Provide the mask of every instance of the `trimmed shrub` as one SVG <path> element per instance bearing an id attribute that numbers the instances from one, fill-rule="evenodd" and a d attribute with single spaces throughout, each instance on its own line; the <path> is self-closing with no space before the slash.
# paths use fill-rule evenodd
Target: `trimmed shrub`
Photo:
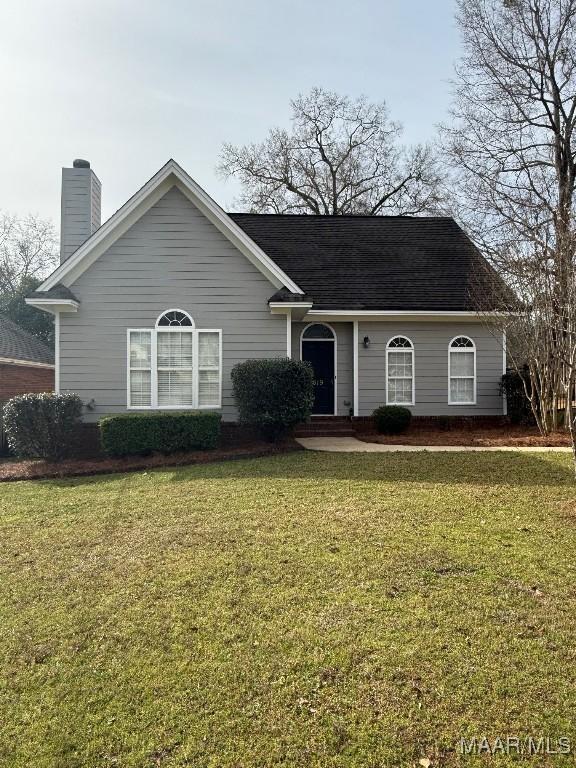
<path id="1" fill-rule="evenodd" d="M 409 427 L 412 416 L 411 411 L 407 408 L 400 406 L 381 406 L 372 413 L 378 433 L 389 434 L 397 434 L 403 432 Z"/>
<path id="2" fill-rule="evenodd" d="M 99 424 L 102 448 L 109 456 L 144 455 L 156 452 L 167 454 L 179 451 L 204 450 L 216 448 L 219 442 L 221 417 L 219 413 L 199 411 L 197 412 L 162 412 L 150 414 L 124 414 L 102 418 Z"/>
<path id="3" fill-rule="evenodd" d="M 287 359 L 264 359 L 246 361 L 235 365 L 231 373 L 235 398 L 241 421 L 256 426 L 268 440 L 276 441 L 290 429 L 310 416 L 314 400 L 313 385 L 313 369 L 309 363 Z"/>
<path id="4" fill-rule="evenodd" d="M 15 396 L 4 405 L 4 426 L 10 449 L 16 456 L 24 458 L 36 457 L 52 461 L 58 460 L 69 454 L 74 445 L 82 411 L 82 402 L 79 396 L 73 393 L 33 393 Z"/>

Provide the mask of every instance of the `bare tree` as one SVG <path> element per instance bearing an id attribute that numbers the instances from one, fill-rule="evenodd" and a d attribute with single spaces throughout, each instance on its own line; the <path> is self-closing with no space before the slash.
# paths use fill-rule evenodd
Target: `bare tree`
<path id="1" fill-rule="evenodd" d="M 357 214 L 416 214 L 438 210 L 440 203 L 440 175 L 431 146 L 404 147 L 400 145 L 401 126 L 390 120 L 385 103 L 370 104 L 364 96 L 354 100 L 316 87 L 307 95 L 301 95 L 292 102 L 292 131 L 274 127 L 263 142 L 240 146 L 224 144 L 217 170 L 225 177 L 237 176 L 244 187 L 239 203 L 253 212 L 325 214 L 330 215 Z"/>
<path id="2" fill-rule="evenodd" d="M 53 224 L 51 222 L 32 215 L 21 217 L 0 212 L 0 294 L 17 294 L 22 283 L 31 279 L 41 279 L 56 266 L 58 260 L 57 253 L 57 239 Z"/>
<path id="3" fill-rule="evenodd" d="M 0 314 L 5 314 L 31 333 L 48 342 L 53 339 L 53 320 L 51 316 L 25 304 L 24 299 L 58 263 L 56 234 L 52 223 L 32 215 L 20 217 L 0 212 Z"/>
<path id="4" fill-rule="evenodd" d="M 543 410 L 550 407 L 547 394 L 552 387 L 555 402 L 561 393 L 567 400 L 569 418 L 574 384 L 574 363 L 576 339 L 574 288 L 576 278 L 574 217 L 576 174 L 576 0 L 458 0 L 458 20 L 463 36 L 465 54 L 457 70 L 452 124 L 443 129 L 445 147 L 454 167 L 455 181 L 451 188 L 458 190 L 457 213 L 520 299 L 522 313 L 508 316 L 507 324 L 525 329 L 516 335 L 525 340 L 524 353 L 531 372 L 531 388 L 540 404 L 537 416 L 544 432 L 557 425 L 554 405 L 551 420 Z"/>

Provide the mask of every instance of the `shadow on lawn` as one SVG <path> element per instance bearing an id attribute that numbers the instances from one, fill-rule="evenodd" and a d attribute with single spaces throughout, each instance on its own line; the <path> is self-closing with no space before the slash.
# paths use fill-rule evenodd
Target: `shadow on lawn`
<path id="1" fill-rule="evenodd" d="M 148 474 L 168 474 L 168 482 L 193 482 L 196 478 L 222 480 L 270 479 L 320 482 L 327 480 L 363 482 L 393 482 L 487 486 L 573 486 L 576 491 L 571 455 L 557 453 L 531 454 L 508 452 L 480 453 L 423 453 L 367 454 L 347 454 L 299 452 L 269 457 L 174 467 L 138 470 L 129 474 L 136 476 L 144 471 Z M 124 474 L 49 480 L 44 482 L 60 487 L 100 482 L 113 482 L 129 476 Z"/>
<path id="2" fill-rule="evenodd" d="M 475 485 L 484 486 L 506 485 L 511 486 L 573 486 L 576 493 L 576 486 L 571 458 L 568 454 L 520 454 L 511 452 L 493 453 L 458 453 L 334 454 L 306 452 L 285 456 L 209 465 L 199 467 L 189 466 L 171 474 L 171 482 L 189 481 L 198 475 L 206 478 L 239 479 L 272 479 L 362 481 Z"/>

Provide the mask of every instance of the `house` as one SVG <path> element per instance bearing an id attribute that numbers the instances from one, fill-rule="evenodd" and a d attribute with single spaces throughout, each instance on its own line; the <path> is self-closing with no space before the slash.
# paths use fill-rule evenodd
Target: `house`
<path id="1" fill-rule="evenodd" d="M 32 335 L 4 316 L 0 316 L 0 405 L 15 395 L 33 392 L 54 391 L 54 354 L 47 344 Z"/>
<path id="2" fill-rule="evenodd" d="M 90 406 L 86 420 L 126 411 L 144 412 L 159 409 L 217 409 L 227 421 L 236 419 L 230 373 L 236 363 L 251 358 L 289 357 L 311 361 L 315 372 L 315 414 L 368 416 L 375 407 L 388 403 L 408 406 L 416 416 L 498 416 L 506 409 L 499 387 L 505 359 L 505 340 L 489 326 L 494 308 L 485 261 L 466 235 L 451 218 L 227 214 L 175 161 L 170 160 L 105 223 L 100 226 L 100 183 L 87 161 L 76 161 L 62 172 L 61 264 L 26 301 L 56 315 L 56 390 L 77 392 Z M 472 300 L 474 286 L 482 301 Z"/>

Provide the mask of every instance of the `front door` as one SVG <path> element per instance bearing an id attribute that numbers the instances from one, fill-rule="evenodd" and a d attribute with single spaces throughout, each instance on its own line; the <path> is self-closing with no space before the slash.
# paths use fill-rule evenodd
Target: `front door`
<path id="1" fill-rule="evenodd" d="M 333 415 L 335 411 L 335 369 L 334 364 L 335 342 L 331 340 L 308 340 L 302 339 L 302 360 L 311 362 L 314 372 L 314 398 L 313 415 Z"/>

